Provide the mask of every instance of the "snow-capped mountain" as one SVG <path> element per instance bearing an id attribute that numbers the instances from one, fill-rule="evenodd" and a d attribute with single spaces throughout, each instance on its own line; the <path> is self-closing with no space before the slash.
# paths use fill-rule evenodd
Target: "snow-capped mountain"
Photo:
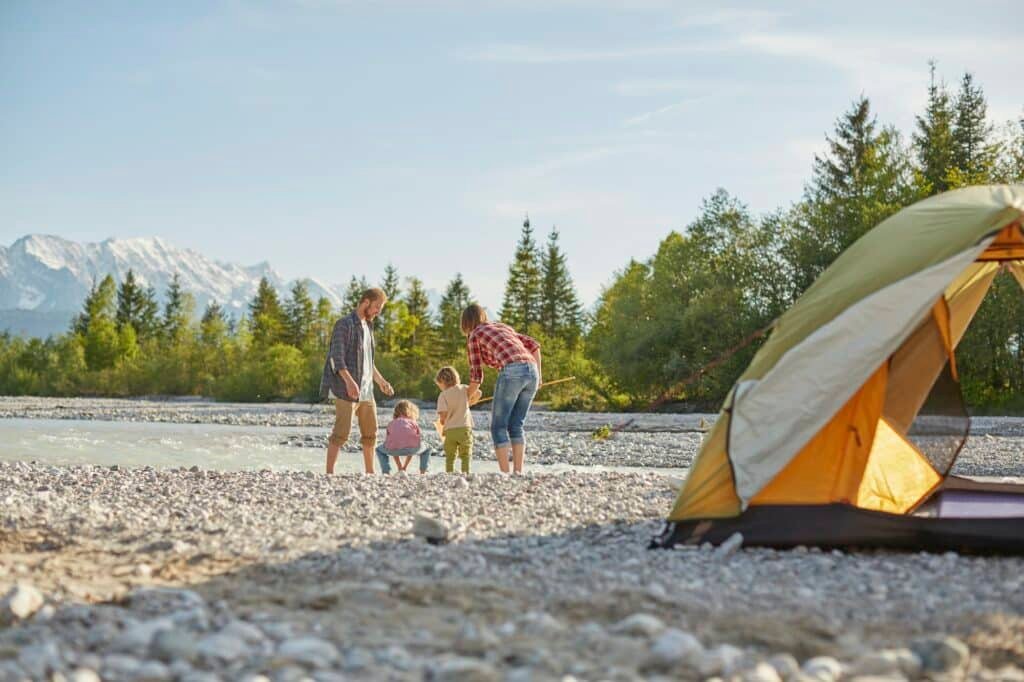
<path id="1" fill-rule="evenodd" d="M 177 248 L 162 238 L 109 239 L 98 243 L 80 243 L 49 235 L 27 235 L 8 247 L 0 246 L 0 329 L 35 336 L 65 331 L 71 318 L 78 313 L 92 284 L 110 273 L 119 284 L 131 269 L 141 285 L 154 287 L 160 302 L 174 273 L 178 273 L 183 289 L 195 295 L 197 312 L 201 313 L 209 302 L 216 301 L 236 317 L 243 313 L 256 292 L 261 277 L 266 277 L 282 296 L 287 296 L 295 281 L 285 281 L 265 262 L 248 267 L 214 261 L 193 250 Z M 313 279 L 304 278 L 312 300 L 325 296 L 336 310 L 341 306 L 344 285 L 330 286 Z"/>

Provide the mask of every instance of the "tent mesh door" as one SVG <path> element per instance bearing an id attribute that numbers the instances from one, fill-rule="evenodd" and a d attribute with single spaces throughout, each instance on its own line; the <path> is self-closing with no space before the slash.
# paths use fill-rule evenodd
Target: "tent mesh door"
<path id="1" fill-rule="evenodd" d="M 970 419 L 965 407 L 959 383 L 953 378 L 947 361 L 932 387 L 924 404 L 913 421 L 906 435 L 907 439 L 912 442 L 929 461 L 935 470 L 944 476 L 948 474 L 968 435 Z"/>

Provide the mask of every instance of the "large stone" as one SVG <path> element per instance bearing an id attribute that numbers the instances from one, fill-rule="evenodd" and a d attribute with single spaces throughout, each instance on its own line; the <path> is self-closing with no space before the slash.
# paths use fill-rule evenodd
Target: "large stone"
<path id="1" fill-rule="evenodd" d="M 337 661 L 339 657 L 338 651 L 333 644 L 322 639 L 310 636 L 287 640 L 280 645 L 277 652 L 277 658 L 282 661 L 287 661 L 314 668 L 327 668 Z"/>
<path id="2" fill-rule="evenodd" d="M 644 613 L 635 613 L 612 625 L 608 630 L 613 633 L 634 636 L 652 637 L 662 632 L 665 628 L 665 623 L 655 616 Z"/>
<path id="3" fill-rule="evenodd" d="M 657 670 L 668 670 L 682 664 L 693 665 L 703 652 L 703 647 L 697 638 L 691 634 L 675 628 L 669 628 L 659 634 L 652 644 L 647 667 Z"/>
<path id="4" fill-rule="evenodd" d="M 914 641 L 911 645 L 911 649 L 920 659 L 924 672 L 943 673 L 958 670 L 967 664 L 969 657 L 969 650 L 966 644 L 953 637 L 936 636 Z"/>
<path id="5" fill-rule="evenodd" d="M 43 679 L 50 673 L 60 670 L 64 666 L 60 650 L 55 642 L 50 641 L 39 644 L 35 644 L 23 647 L 18 653 L 18 663 L 31 679 Z"/>
<path id="6" fill-rule="evenodd" d="M 187 632 L 179 630 L 164 630 L 156 633 L 150 644 L 150 655 L 155 658 L 168 663 L 179 661 L 193 662 L 198 658 L 198 643 L 195 637 Z"/>
<path id="7" fill-rule="evenodd" d="M 722 644 L 704 652 L 698 656 L 694 666 L 703 678 L 718 675 L 728 678 L 734 675 L 739 671 L 744 655 L 743 650 L 728 644 Z"/>
<path id="8" fill-rule="evenodd" d="M 800 670 L 800 665 L 796 658 L 788 653 L 781 653 L 772 656 L 768 659 L 768 663 L 772 666 L 783 680 L 788 680 L 797 676 Z"/>
<path id="9" fill-rule="evenodd" d="M 435 667 L 431 679 L 437 682 L 497 682 L 501 677 L 499 673 L 492 665 L 475 659 L 461 658 L 452 658 L 442 662 Z"/>
<path id="10" fill-rule="evenodd" d="M 778 672 L 773 666 L 766 662 L 760 662 L 752 668 L 744 671 L 740 675 L 741 682 L 782 682 L 782 679 Z"/>
<path id="11" fill-rule="evenodd" d="M 256 626 L 241 620 L 233 620 L 221 629 L 221 633 L 237 637 L 250 644 L 257 644 L 261 643 L 267 639 L 266 635 Z"/>
<path id="12" fill-rule="evenodd" d="M 26 583 L 20 583 L 13 586 L 0 601 L 0 625 L 7 625 L 19 619 L 25 619 L 37 612 L 44 604 L 44 598 L 41 592 L 31 585 Z"/>
<path id="13" fill-rule="evenodd" d="M 731 535 L 714 550 L 713 556 L 720 559 L 728 557 L 737 552 L 743 544 L 744 539 L 742 533 L 736 532 Z"/>
<path id="14" fill-rule="evenodd" d="M 104 677 L 113 677 L 119 679 L 136 679 L 141 663 L 137 658 L 120 654 L 112 654 L 103 658 L 102 670 Z"/>
<path id="15" fill-rule="evenodd" d="M 163 682 L 173 678 L 169 668 L 165 665 L 157 661 L 147 661 L 142 663 L 136 671 L 133 679 L 137 682 Z"/>
<path id="16" fill-rule="evenodd" d="M 70 673 L 68 677 L 69 682 L 101 682 L 101 678 L 94 670 L 87 668 L 77 668 Z"/>
<path id="17" fill-rule="evenodd" d="M 892 649 L 866 653 L 851 666 L 850 674 L 858 676 L 882 676 L 901 675 L 912 678 L 918 677 L 923 666 L 920 657 L 908 649 Z"/>
<path id="18" fill-rule="evenodd" d="M 214 663 L 230 663 L 244 658 L 250 655 L 249 648 L 243 640 L 235 636 L 217 633 L 202 638 L 197 645 L 197 651 L 201 659 Z"/>
<path id="19" fill-rule="evenodd" d="M 159 616 L 174 611 L 197 609 L 205 608 L 206 604 L 204 599 L 195 591 L 181 588 L 148 587 L 135 590 L 130 596 L 129 602 L 133 610 L 137 612 L 144 612 Z"/>
<path id="20" fill-rule="evenodd" d="M 469 656 L 482 656 L 499 645 L 501 640 L 485 625 L 478 626 L 472 623 L 465 623 L 454 644 L 454 651 L 460 655 Z"/>
<path id="21" fill-rule="evenodd" d="M 424 514 L 417 514 L 414 519 L 412 531 L 415 536 L 422 538 L 433 544 L 448 542 L 450 531 L 447 525 L 440 521 Z"/>
<path id="22" fill-rule="evenodd" d="M 805 662 L 801 669 L 802 674 L 808 678 L 822 682 L 833 682 L 841 677 L 842 673 L 842 666 L 836 659 L 826 656 L 812 658 Z"/>
<path id="23" fill-rule="evenodd" d="M 545 612 L 532 611 L 525 614 L 519 619 L 518 628 L 522 633 L 540 636 L 546 636 L 561 633 L 567 628 L 563 623 L 553 616 Z"/>
<path id="24" fill-rule="evenodd" d="M 122 653 L 136 655 L 140 652 L 148 650 L 153 639 L 158 632 L 172 629 L 175 624 L 168 618 L 161 618 L 130 625 L 112 641 L 108 650 L 113 653 Z"/>

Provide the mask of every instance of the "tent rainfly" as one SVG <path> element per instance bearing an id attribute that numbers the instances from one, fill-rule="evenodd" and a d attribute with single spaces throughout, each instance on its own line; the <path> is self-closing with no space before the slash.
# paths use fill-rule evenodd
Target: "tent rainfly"
<path id="1" fill-rule="evenodd" d="M 653 540 L 652 547 L 722 541 L 739 531 L 745 544 L 766 546 L 885 547 L 919 550 L 1024 553 L 1024 485 L 982 481 L 949 475 L 970 426 L 959 389 L 955 350 L 999 270 L 1009 271 L 1024 287 L 1024 184 L 965 188 L 926 199 L 888 218 L 848 248 L 776 323 L 770 336 L 729 393 L 719 417 L 705 439 L 661 535 Z"/>

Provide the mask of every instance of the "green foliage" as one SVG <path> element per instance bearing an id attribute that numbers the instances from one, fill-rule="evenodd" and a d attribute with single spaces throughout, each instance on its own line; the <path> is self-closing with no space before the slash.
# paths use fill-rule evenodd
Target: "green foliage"
<path id="1" fill-rule="evenodd" d="M 371 287 L 365 277 L 357 278 L 353 275 L 350 280 L 344 296 L 344 306 L 342 314 L 347 315 L 356 309 L 361 299 L 363 292 Z"/>
<path id="2" fill-rule="evenodd" d="M 302 394 L 310 388 L 308 362 L 299 349 L 285 344 L 275 344 L 265 348 L 258 348 L 254 352 L 242 355 L 236 371 L 228 375 L 214 386 L 214 396 L 221 400 L 236 401 L 259 401 L 263 402 L 286 399 Z"/>
<path id="3" fill-rule="evenodd" d="M 409 332 L 408 347 L 410 351 L 429 356 L 437 353 L 437 340 L 439 335 L 434 326 L 428 298 L 421 279 L 411 276 L 407 281 L 407 289 L 403 300 L 409 319 Z"/>
<path id="4" fill-rule="evenodd" d="M 862 95 L 837 122 L 833 136 L 826 136 L 829 150 L 823 157 L 815 157 L 811 182 L 805 190 L 805 199 L 792 213 L 793 224 L 789 230 L 789 240 L 781 247 L 791 267 L 795 291 L 802 292 L 850 245 L 882 220 L 919 198 L 908 151 L 903 147 L 899 133 L 892 127 L 879 128 L 867 98 Z"/>
<path id="5" fill-rule="evenodd" d="M 541 280 L 540 325 L 547 336 L 559 338 L 570 345 L 576 345 L 581 337 L 583 314 L 567 265 L 567 260 L 558 243 L 559 233 L 553 227 L 541 260 Z"/>
<path id="6" fill-rule="evenodd" d="M 168 288 L 161 326 L 164 340 L 171 345 L 175 345 L 183 341 L 183 335 L 187 334 L 195 312 L 195 301 L 193 296 L 182 288 L 179 275 L 175 272 Z"/>
<path id="7" fill-rule="evenodd" d="M 264 276 L 260 281 L 256 295 L 249 305 L 253 343 L 258 348 L 265 349 L 284 341 L 287 335 L 288 321 L 278 296 L 277 291 Z"/>
<path id="8" fill-rule="evenodd" d="M 509 271 L 501 310 L 499 314 L 501 321 L 517 329 L 528 329 L 532 324 L 541 322 L 542 289 L 541 259 L 528 218 L 525 218 L 521 234 Z"/>
<path id="9" fill-rule="evenodd" d="M 460 326 L 462 312 L 472 301 L 471 294 L 469 288 L 462 279 L 461 273 L 457 273 L 448 285 L 439 305 L 438 323 L 437 332 L 439 355 L 443 357 L 452 357 L 465 350 L 465 338 L 462 334 Z"/>
<path id="10" fill-rule="evenodd" d="M 146 339 L 154 337 L 158 330 L 158 307 L 155 296 L 155 292 L 151 288 L 143 289 L 136 280 L 133 271 L 129 270 L 124 280 L 117 289 L 117 296 L 115 320 L 118 327 L 123 328 L 126 324 L 132 327 L 137 339 Z"/>
<path id="11" fill-rule="evenodd" d="M 316 310 L 313 302 L 308 293 L 308 287 L 304 281 L 298 280 L 292 287 L 290 297 L 284 306 L 283 312 L 285 331 L 284 338 L 287 343 L 301 349 L 310 347 L 315 343 L 316 333 Z"/>
<path id="12" fill-rule="evenodd" d="M 972 74 L 965 73 L 961 81 L 961 85 L 956 97 L 952 135 L 953 141 L 953 153 L 950 186 L 955 187 L 989 182 L 1000 151 L 999 145 L 992 141 L 993 126 L 987 121 L 987 104 L 981 87 L 975 83 Z"/>
<path id="13" fill-rule="evenodd" d="M 925 113 L 916 117 L 916 129 L 911 141 L 917 162 L 922 186 L 922 194 L 927 195 L 936 194 L 949 189 L 948 174 L 954 162 L 953 118 L 954 114 L 952 101 L 944 83 L 935 84 L 935 63 L 931 62 L 931 80 L 928 93 L 928 102 Z"/>
<path id="14" fill-rule="evenodd" d="M 376 319 L 374 326 L 377 344 L 377 348 L 384 352 L 397 352 L 402 346 L 403 336 L 409 335 L 409 330 L 401 328 L 403 323 L 408 326 L 408 310 L 399 297 L 401 293 L 400 280 L 397 269 L 394 265 L 389 263 L 385 269 L 384 277 L 380 285 L 386 296 L 388 301 L 381 313 Z"/>
<path id="15" fill-rule="evenodd" d="M 545 381 L 574 375 L 575 381 L 543 388 L 536 399 L 555 409 L 612 410 L 642 408 L 663 395 L 701 408 L 716 408 L 756 351 L 757 343 L 735 350 L 784 311 L 844 249 L 883 219 L 921 197 L 969 183 L 1024 181 L 1024 117 L 997 127 L 988 120 L 984 93 L 970 74 L 965 74 L 954 97 L 935 79 L 933 67 L 926 108 L 918 117 L 908 145 L 894 128 L 877 123 L 867 97 L 859 97 L 838 119 L 799 202 L 755 218 L 744 204 L 721 188 L 705 199 L 696 218 L 681 230 L 669 232 L 649 258 L 630 261 L 608 281 L 592 311 L 583 314 L 555 229 L 540 250 L 526 219 L 509 271 L 500 318 L 541 341 Z M 131 271 L 118 287 L 110 275 L 94 284 L 67 334 L 54 338 L 25 340 L 0 333 L 0 393 L 43 395 L 205 395 L 235 401 L 315 399 L 331 330 L 337 318 L 354 310 L 368 282 L 352 276 L 340 312 L 323 297 L 314 304 L 304 283 L 296 283 L 283 305 L 269 281 L 263 279 L 245 317 L 234 323 L 215 302 L 195 322 L 194 301 L 174 275 L 160 315 L 153 288 L 143 289 Z M 465 341 L 459 327 L 462 310 L 474 299 L 460 273 L 449 282 L 436 314 L 431 311 L 422 280 L 409 276 L 402 291 L 397 269 L 389 263 L 381 283 L 390 299 L 379 320 L 377 366 L 401 397 L 436 400 L 433 378 L 440 365 L 452 364 L 468 382 Z M 998 276 L 957 351 L 963 389 L 971 405 L 985 409 L 1024 410 L 1024 297 L 1017 282 L 1006 274 Z M 487 368 L 482 391 L 492 395 L 495 372 Z M 612 435 L 608 424 L 592 434 L 596 439 Z M 710 371 L 707 365 L 720 357 L 727 359 Z"/>

